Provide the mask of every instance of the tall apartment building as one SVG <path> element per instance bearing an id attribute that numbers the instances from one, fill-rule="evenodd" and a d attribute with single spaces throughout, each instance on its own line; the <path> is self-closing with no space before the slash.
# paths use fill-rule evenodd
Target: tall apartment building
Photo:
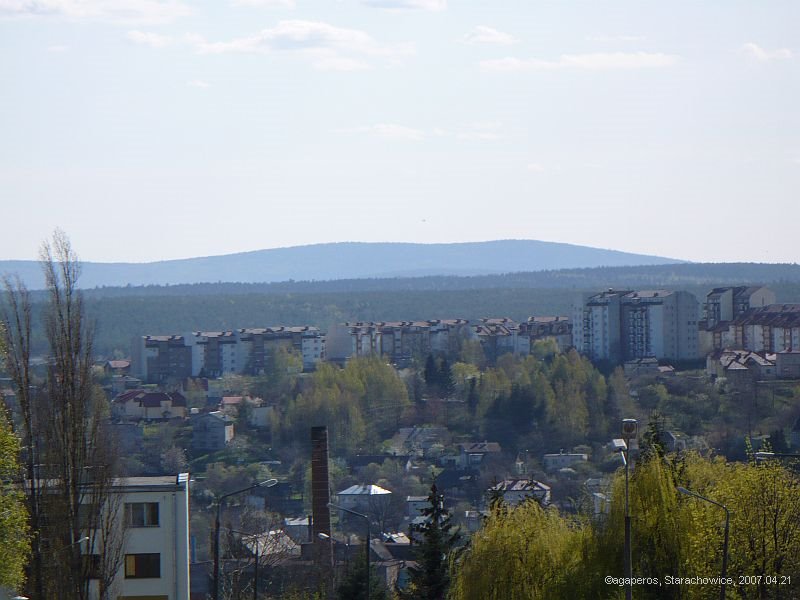
<path id="1" fill-rule="evenodd" d="M 622 302 L 624 297 L 631 292 L 627 290 L 621 291 L 611 289 L 575 302 L 573 310 L 573 346 L 580 352 L 593 360 L 607 360 L 617 363 L 624 359 L 622 340 Z"/>
<path id="2" fill-rule="evenodd" d="M 627 360 L 650 357 L 673 360 L 691 360 L 699 357 L 698 332 L 699 304 L 692 294 L 682 291 L 656 290 L 637 291 L 623 290 L 609 290 L 590 297 L 574 306 L 573 344 L 578 350 L 594 360 L 606 360 L 617 363 Z"/>
<path id="3" fill-rule="evenodd" d="M 304 370 L 311 370 L 325 358 L 325 337 L 318 328 L 310 326 L 294 327 L 273 327 L 210 332 L 190 332 L 180 335 L 158 336 L 139 336 L 132 341 L 131 371 L 148 383 L 163 383 L 169 379 L 180 379 L 199 376 L 214 377 L 237 373 L 256 375 L 262 372 L 271 353 L 282 346 L 293 350 L 302 357 Z"/>
<path id="4" fill-rule="evenodd" d="M 713 351 L 736 346 L 736 340 L 730 336 L 730 323 L 752 309 L 767 306 L 776 303 L 775 294 L 766 287 L 755 286 L 717 287 L 707 294 L 703 307 L 703 319 L 700 324 L 700 336 L 699 341 L 702 354 L 707 354 Z"/>

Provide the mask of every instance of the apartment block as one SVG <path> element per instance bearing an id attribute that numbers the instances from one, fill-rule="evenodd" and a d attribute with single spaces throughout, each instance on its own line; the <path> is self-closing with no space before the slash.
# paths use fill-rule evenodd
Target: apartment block
<path id="1" fill-rule="evenodd" d="M 150 335 L 138 337 L 133 339 L 131 370 L 146 383 L 164 383 L 169 380 L 203 376 L 214 378 L 236 373 L 256 375 L 262 373 L 267 365 L 269 356 L 279 347 L 290 349 L 302 356 L 304 370 L 313 370 L 319 362 L 325 359 L 325 337 L 318 328 L 310 326 L 292 327 L 279 326 L 275 327 L 241 329 L 226 331 L 188 332 L 180 335 L 156 336 Z"/>
<path id="2" fill-rule="evenodd" d="M 727 330 L 728 337 L 733 341 L 732 347 L 757 352 L 770 352 L 795 351 L 800 350 L 800 304 L 771 304 L 766 306 L 751 309 L 740 315 L 729 324 Z"/>
<path id="3" fill-rule="evenodd" d="M 111 586 L 111 596 L 120 600 L 143 598 L 155 600 L 189 600 L 189 473 L 182 473 L 174 476 L 120 478 L 114 481 L 112 491 L 112 502 L 117 503 L 117 519 L 124 520 L 123 553 L 122 562 Z M 97 582 L 93 580 L 89 598 L 96 600 L 99 596 Z"/>
<path id="4" fill-rule="evenodd" d="M 384 356 L 393 363 L 399 365 L 408 364 L 415 357 L 423 357 L 433 352 L 447 353 L 456 349 L 460 336 L 469 338 L 468 321 L 464 319 L 437 320 L 422 321 L 368 322 L 349 322 L 338 328 L 338 337 L 349 337 L 349 343 L 343 341 L 337 344 L 337 358 L 344 359 L 354 356 L 366 356 L 374 354 Z"/>
<path id="5" fill-rule="evenodd" d="M 653 290 L 636 291 L 626 290 L 607 290 L 576 303 L 574 310 L 573 345 L 580 351 L 594 360 L 607 360 L 615 363 L 647 357 L 674 360 L 692 360 L 699 357 L 698 332 L 699 304 L 693 295 L 685 291 Z"/>
<path id="6" fill-rule="evenodd" d="M 772 291 L 765 287 L 756 286 L 716 287 L 707 294 L 703 306 L 703 317 L 700 323 L 699 341 L 701 354 L 707 354 L 713 351 L 729 348 L 735 345 L 735 341 L 730 334 L 730 323 L 744 314 L 751 309 L 767 306 L 776 302 L 775 295 Z"/>

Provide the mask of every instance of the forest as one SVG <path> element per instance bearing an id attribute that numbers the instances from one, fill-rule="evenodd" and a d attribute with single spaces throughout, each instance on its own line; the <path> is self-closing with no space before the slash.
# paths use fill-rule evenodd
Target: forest
<path id="1" fill-rule="evenodd" d="M 150 334 L 160 335 L 202 330 L 209 331 L 280 325 L 315 325 L 325 330 L 332 325 L 349 321 L 423 320 L 442 318 L 463 318 L 474 320 L 486 317 L 508 317 L 520 321 L 534 315 L 569 315 L 574 301 L 581 295 L 612 287 L 638 289 L 652 288 L 681 289 L 693 293 L 701 302 L 710 289 L 718 285 L 767 284 L 776 294 L 777 302 L 793 302 L 800 297 L 800 265 L 727 264 L 679 264 L 642 267 L 607 267 L 467 277 L 432 277 L 248 284 L 226 283 L 162 286 L 136 286 L 117 288 L 97 288 L 84 291 L 87 315 L 95 324 L 95 352 L 102 357 L 128 357 L 132 337 Z M 45 342 L 39 319 L 34 319 L 34 352 L 44 351 Z M 31 292 L 36 307 L 46 299 L 40 292 Z"/>

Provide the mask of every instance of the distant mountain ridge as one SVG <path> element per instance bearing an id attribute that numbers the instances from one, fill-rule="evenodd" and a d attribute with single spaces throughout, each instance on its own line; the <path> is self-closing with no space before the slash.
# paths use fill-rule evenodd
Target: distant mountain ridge
<path id="1" fill-rule="evenodd" d="M 111 263 L 83 262 L 80 282 L 81 287 L 90 288 L 107 286 L 192 284 L 208 282 L 265 283 L 295 280 L 327 280 L 448 275 L 466 276 L 563 269 L 674 264 L 687 261 L 562 243 L 531 240 L 499 240 L 495 241 L 439 244 L 346 242 L 321 244 L 262 250 L 234 254 L 144 263 Z M 43 278 L 37 261 L 0 261 L 0 273 L 19 275 L 31 289 L 43 288 Z"/>

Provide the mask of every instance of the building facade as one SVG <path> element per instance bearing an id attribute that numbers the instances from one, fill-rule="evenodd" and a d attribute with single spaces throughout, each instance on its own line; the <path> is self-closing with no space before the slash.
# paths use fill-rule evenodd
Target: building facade
<path id="1" fill-rule="evenodd" d="M 574 310 L 573 345 L 593 360 L 605 360 L 615 363 L 649 357 L 679 361 L 697 359 L 700 355 L 698 336 L 699 304 L 692 294 L 682 291 L 658 290 L 633 291 L 627 290 L 608 290 L 576 303 Z"/>
<path id="2" fill-rule="evenodd" d="M 255 328 L 210 332 L 188 332 L 180 335 L 158 336 L 146 335 L 133 339 L 131 370 L 146 383 L 164 383 L 170 380 L 180 380 L 190 377 L 206 377 L 215 378 L 230 374 L 241 374 L 256 375 L 263 373 L 268 366 L 270 358 L 278 348 L 285 348 L 302 357 L 304 371 L 313 370 L 319 362 L 325 360 L 325 337 L 318 328 L 310 326 L 292 327 L 276 326 L 278 327 Z"/>
<path id="3" fill-rule="evenodd" d="M 124 520 L 123 554 L 122 562 L 111 585 L 111 597 L 117 600 L 189 600 L 189 476 L 187 472 L 175 476 L 122 478 L 114 481 L 112 492 L 119 502 L 118 519 Z M 90 597 L 95 600 L 100 594 L 95 580 L 90 587 Z"/>

